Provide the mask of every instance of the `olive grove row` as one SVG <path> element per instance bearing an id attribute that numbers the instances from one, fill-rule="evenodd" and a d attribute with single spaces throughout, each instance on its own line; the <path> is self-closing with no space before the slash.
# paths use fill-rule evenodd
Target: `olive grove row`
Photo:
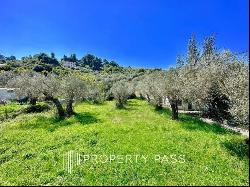
<path id="1" fill-rule="evenodd" d="M 94 102 L 100 102 L 110 99 L 115 99 L 117 108 L 121 108 L 125 106 L 128 99 L 134 97 L 140 97 L 145 99 L 158 109 L 162 108 L 165 100 L 168 99 L 172 113 L 172 119 L 178 119 L 178 102 L 183 101 L 197 104 L 200 110 L 209 113 L 209 115 L 221 121 L 226 120 L 231 122 L 235 125 L 242 125 L 247 126 L 249 123 L 249 65 L 248 59 L 241 55 L 236 55 L 228 50 L 218 50 L 215 46 L 215 39 L 212 35 L 205 39 L 202 50 L 199 50 L 195 37 L 193 35 L 189 41 L 187 54 L 182 57 L 178 57 L 176 66 L 167 70 L 148 70 L 138 73 L 131 73 L 127 74 L 121 73 L 87 75 L 72 72 L 63 76 L 52 74 L 43 74 L 30 71 L 15 74 L 8 72 L 3 72 L 0 76 L 1 84 L 14 88 L 17 94 L 20 98 L 27 97 L 32 105 L 41 100 L 52 102 L 56 106 L 57 114 L 61 117 L 70 116 L 74 114 L 73 106 L 76 101 L 88 100 Z"/>
<path id="2" fill-rule="evenodd" d="M 208 114 L 217 120 L 229 122 L 235 125 L 249 126 L 249 64 L 247 56 L 234 54 L 228 50 L 223 50 L 219 51 L 215 46 L 215 40 L 214 36 L 210 36 L 205 39 L 202 52 L 199 51 L 195 37 L 193 35 L 189 42 L 187 55 L 182 58 L 178 57 L 176 67 L 165 71 L 156 71 L 148 73 L 134 79 L 131 83 L 121 82 L 116 83 L 113 89 L 119 106 L 121 106 L 132 93 L 136 92 L 142 97 L 146 99 L 157 108 L 162 108 L 164 100 L 168 98 L 172 111 L 172 119 L 178 119 L 178 101 L 184 101 L 194 103 L 198 106 L 200 110 Z M 127 98 L 125 96 L 127 92 Z"/>

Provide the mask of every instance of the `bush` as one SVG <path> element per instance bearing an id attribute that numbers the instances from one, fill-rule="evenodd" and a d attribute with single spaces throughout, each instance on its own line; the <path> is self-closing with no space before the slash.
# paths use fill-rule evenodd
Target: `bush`
<path id="1" fill-rule="evenodd" d="M 45 64 L 43 65 L 36 65 L 33 69 L 34 71 L 39 72 L 46 71 L 51 72 L 52 70 L 52 69 L 51 65 L 47 65 Z"/>
<path id="2" fill-rule="evenodd" d="M 37 72 L 41 72 L 45 70 L 43 66 L 39 65 L 37 65 L 32 69 Z"/>

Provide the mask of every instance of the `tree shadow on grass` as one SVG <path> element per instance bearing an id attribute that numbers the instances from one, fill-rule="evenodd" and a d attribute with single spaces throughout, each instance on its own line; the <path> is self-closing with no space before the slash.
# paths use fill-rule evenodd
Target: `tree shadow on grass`
<path id="1" fill-rule="evenodd" d="M 165 115 L 166 116 L 171 117 L 171 110 L 167 108 L 154 108 L 154 111 L 159 114 L 161 115 Z"/>
<path id="2" fill-rule="evenodd" d="M 115 106 L 115 107 L 117 110 L 124 111 L 129 111 L 136 110 L 134 107 L 127 103 L 126 104 L 122 106 L 117 106 L 119 107 Z"/>
<path id="3" fill-rule="evenodd" d="M 133 107 L 129 106 L 125 106 L 121 108 L 119 108 L 119 110 L 132 111 L 137 110 Z"/>
<path id="4" fill-rule="evenodd" d="M 227 150 L 232 156 L 236 156 L 240 158 L 241 159 L 245 158 L 249 158 L 249 147 L 244 140 L 229 140 L 227 141 L 226 141 L 221 144 L 223 148 Z"/>
<path id="5" fill-rule="evenodd" d="M 237 133 L 230 130 L 226 129 L 222 127 L 218 124 L 214 123 L 215 124 L 209 124 L 205 122 L 202 121 L 196 117 L 193 117 L 186 114 L 179 114 L 179 118 L 177 121 L 181 123 L 182 127 L 183 128 L 189 131 L 197 131 L 212 132 L 216 134 L 229 134 L 229 133 L 233 134 L 237 134 Z M 155 109 L 155 113 L 156 112 L 159 114 L 164 115 L 169 118 L 171 118 L 171 115 L 172 113 L 170 109 L 166 109 L 165 108 L 161 109 Z"/>
<path id="6" fill-rule="evenodd" d="M 71 125 L 75 123 L 80 123 L 81 125 L 85 125 L 99 122 L 100 120 L 98 119 L 90 113 L 86 112 L 84 113 L 77 113 L 73 116 L 69 118 L 61 119 L 62 118 L 52 117 L 40 116 L 36 117 L 36 119 L 31 122 L 27 121 L 27 123 L 23 123 L 21 126 L 21 128 L 26 129 L 39 129 L 39 128 L 47 130 L 51 132 L 52 132 L 59 128 Z"/>
<path id="7" fill-rule="evenodd" d="M 83 101 L 86 103 L 90 105 L 98 106 L 102 106 L 107 104 L 106 103 L 105 101 L 96 102 L 90 101 Z"/>
<path id="8" fill-rule="evenodd" d="M 76 113 L 74 116 L 77 120 L 79 122 L 83 125 L 84 125 L 100 122 L 100 120 L 98 119 L 90 113 L 88 112 L 84 112 L 86 113 Z"/>
<path id="9" fill-rule="evenodd" d="M 237 133 L 230 130 L 226 129 L 222 127 L 218 124 L 214 123 L 213 124 L 209 124 L 197 118 L 193 117 L 183 114 L 181 115 L 180 116 L 179 120 L 182 124 L 182 128 L 183 128 L 190 131 L 197 131 L 212 132 L 216 134 L 237 134 Z"/>

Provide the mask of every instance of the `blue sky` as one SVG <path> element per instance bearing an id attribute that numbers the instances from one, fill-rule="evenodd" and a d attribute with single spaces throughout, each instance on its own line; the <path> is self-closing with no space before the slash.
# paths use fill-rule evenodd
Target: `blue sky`
<path id="1" fill-rule="evenodd" d="M 196 33 L 197 39 L 202 43 L 203 38 L 212 33 L 217 36 L 217 47 L 228 48 L 236 52 L 248 51 L 249 41 L 248 8 L 249 0 L 155 0 L 0 0 L 0 53 L 7 55 L 14 55 L 20 57 L 41 52 L 54 52 L 58 58 L 65 54 L 77 53 L 77 57 L 81 57 L 87 53 L 91 53 L 103 58 L 116 61 L 120 64 L 125 66 L 142 67 L 155 67 L 166 68 L 175 64 L 176 54 L 185 54 L 188 39 L 192 33 Z"/>

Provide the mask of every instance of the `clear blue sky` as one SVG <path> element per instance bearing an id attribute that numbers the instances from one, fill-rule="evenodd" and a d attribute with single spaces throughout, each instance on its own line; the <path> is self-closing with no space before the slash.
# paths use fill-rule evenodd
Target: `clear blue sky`
<path id="1" fill-rule="evenodd" d="M 185 53 L 187 42 L 193 32 L 197 34 L 197 38 L 201 43 L 203 37 L 212 33 L 216 34 L 218 47 L 222 47 L 229 48 L 236 52 L 248 51 L 249 37 L 248 12 L 248 0 L 0 0 L 0 53 L 7 55 L 14 55 L 19 58 L 26 55 L 41 52 L 55 52 L 56 56 L 60 57 L 64 54 L 76 53 L 77 57 L 81 57 L 87 53 L 91 53 L 103 58 L 112 59 L 116 61 L 121 65 L 137 67 L 158 67 L 165 68 L 175 64 L 176 55 Z"/>

